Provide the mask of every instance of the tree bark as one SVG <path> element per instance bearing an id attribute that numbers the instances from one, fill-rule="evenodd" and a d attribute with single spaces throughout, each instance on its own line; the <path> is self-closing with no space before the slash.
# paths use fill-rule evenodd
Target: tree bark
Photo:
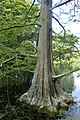
<path id="1" fill-rule="evenodd" d="M 59 85 L 58 80 L 55 79 L 55 80 L 52 79 L 52 75 L 55 75 L 55 72 L 53 68 L 52 57 L 52 37 L 51 39 L 52 33 L 52 14 L 50 10 L 50 9 L 52 6 L 52 0 L 42 0 L 41 8 L 40 21 L 40 26 L 41 24 L 39 35 L 38 49 L 37 58 L 37 63 L 35 75 L 35 81 L 32 85 L 29 90 L 20 97 L 20 101 L 26 101 L 26 102 L 31 104 L 35 104 L 41 107 L 45 107 L 44 106 L 48 107 L 49 110 L 54 111 L 56 112 L 58 108 L 59 105 L 64 105 L 71 100 L 71 96 L 70 98 L 66 93 L 65 94 Z"/>

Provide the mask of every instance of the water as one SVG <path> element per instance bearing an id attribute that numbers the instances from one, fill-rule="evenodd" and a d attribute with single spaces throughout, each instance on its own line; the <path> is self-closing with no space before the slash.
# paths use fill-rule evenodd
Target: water
<path id="1" fill-rule="evenodd" d="M 74 100 L 74 105 L 70 108 L 69 109 L 64 115 L 61 119 L 57 119 L 60 120 L 80 120 L 80 77 L 77 77 L 77 73 L 74 73 L 74 90 L 72 92 L 72 96 Z"/>

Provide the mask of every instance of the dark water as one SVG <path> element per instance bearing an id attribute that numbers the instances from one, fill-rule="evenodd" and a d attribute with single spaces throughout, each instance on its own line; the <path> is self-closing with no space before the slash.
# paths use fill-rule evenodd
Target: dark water
<path id="1" fill-rule="evenodd" d="M 63 116 L 62 118 L 58 118 L 58 120 L 80 120 L 80 77 L 77 77 L 77 73 L 74 73 L 74 90 L 72 92 L 72 96 L 74 101 L 74 105 L 70 108 L 69 109 Z"/>

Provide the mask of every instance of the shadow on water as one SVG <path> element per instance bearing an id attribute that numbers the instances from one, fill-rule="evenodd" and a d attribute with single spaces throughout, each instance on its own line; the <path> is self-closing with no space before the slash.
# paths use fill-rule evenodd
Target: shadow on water
<path id="1" fill-rule="evenodd" d="M 77 77 L 77 73 L 72 74 L 74 75 L 74 90 L 72 92 L 72 96 L 74 101 L 74 105 L 70 108 L 69 109 L 63 116 L 62 118 L 58 118 L 57 120 L 80 120 L 80 77 Z M 80 71 L 79 72 L 80 74 Z"/>

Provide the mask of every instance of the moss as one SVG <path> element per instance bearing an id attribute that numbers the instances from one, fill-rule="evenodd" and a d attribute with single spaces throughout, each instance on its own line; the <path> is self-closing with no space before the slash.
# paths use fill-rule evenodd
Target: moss
<path id="1" fill-rule="evenodd" d="M 58 111 L 58 113 L 56 117 L 57 118 L 62 118 L 64 115 L 73 104 L 73 99 L 70 103 L 69 102 L 67 107 L 60 107 Z"/>
<path id="2" fill-rule="evenodd" d="M 58 114 L 57 114 L 56 118 L 62 118 L 67 110 L 65 109 L 60 109 Z"/>
<path id="3" fill-rule="evenodd" d="M 68 110 L 64 108 L 65 109 L 61 108 L 59 111 L 59 115 L 60 115 L 66 112 Z"/>
<path id="4" fill-rule="evenodd" d="M 56 114 L 55 112 L 51 111 L 45 106 L 43 108 L 39 108 L 38 110 L 38 114 L 39 112 L 43 117 L 44 115 L 44 119 L 46 116 L 47 119 L 45 120 L 50 120 L 48 119 L 53 120 L 55 120 Z"/>

